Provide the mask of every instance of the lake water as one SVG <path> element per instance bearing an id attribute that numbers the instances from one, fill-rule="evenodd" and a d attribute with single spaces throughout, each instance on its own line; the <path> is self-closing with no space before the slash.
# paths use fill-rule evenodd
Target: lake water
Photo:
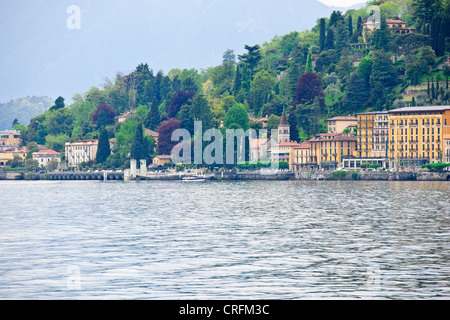
<path id="1" fill-rule="evenodd" d="M 245 181 L 171 182 L 157 181 L 125 182 L 75 181 L 0 181 L 0 299 L 310 299 L 450 299 L 450 182 L 361 181 Z"/>

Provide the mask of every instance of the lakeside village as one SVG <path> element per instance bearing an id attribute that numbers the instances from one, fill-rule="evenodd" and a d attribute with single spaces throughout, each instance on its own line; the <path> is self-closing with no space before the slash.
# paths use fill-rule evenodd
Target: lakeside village
<path id="1" fill-rule="evenodd" d="M 341 116 L 327 119 L 328 132 L 315 135 L 312 139 L 299 143 L 290 140 L 290 128 L 284 110 L 278 128 L 270 138 L 249 139 L 249 154 L 250 162 L 243 166 L 235 166 L 233 170 L 226 170 L 216 165 L 206 169 L 196 165 L 182 166 L 172 163 L 172 155 L 156 155 L 148 166 L 145 160 L 140 162 L 140 169 L 136 169 L 137 160 L 131 160 L 130 169 L 102 171 L 103 172 L 124 173 L 119 176 L 113 176 L 114 179 L 157 177 L 170 179 L 171 174 L 178 177 L 187 173 L 212 173 L 218 169 L 223 179 L 223 172 L 242 172 L 253 174 L 265 171 L 250 164 L 259 163 L 261 155 L 279 160 L 278 173 L 289 173 L 298 178 L 327 173 L 329 177 L 344 177 L 347 173 L 370 172 L 396 173 L 403 172 L 423 173 L 430 171 L 439 171 L 445 175 L 440 180 L 450 180 L 450 106 L 422 106 L 420 107 L 405 107 L 388 111 L 359 113 L 354 116 Z M 21 137 L 19 130 L 0 131 L 0 169 L 5 177 L 5 171 L 30 179 L 40 179 L 36 172 L 48 180 L 52 172 L 83 172 L 82 163 L 95 162 L 99 144 L 98 140 L 66 142 L 64 160 L 61 153 L 39 146 L 39 151 L 33 152 L 32 157 L 34 165 L 25 176 L 25 172 L 20 173 L 10 167 L 12 161 L 18 157 L 25 161 L 29 153 L 26 147 L 20 147 Z M 267 128 L 267 117 L 251 120 L 262 122 L 262 127 Z M 149 130 L 145 131 L 157 141 L 159 133 Z M 114 139 L 110 139 L 110 149 L 114 151 Z M 77 179 L 86 179 L 79 175 Z"/>

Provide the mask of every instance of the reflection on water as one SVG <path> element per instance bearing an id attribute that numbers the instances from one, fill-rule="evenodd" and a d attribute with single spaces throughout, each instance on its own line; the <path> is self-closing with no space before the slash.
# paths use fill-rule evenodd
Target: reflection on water
<path id="1" fill-rule="evenodd" d="M 326 298 L 385 299 L 450 298 L 449 240 L 450 236 L 450 184 L 446 182 L 378 182 L 350 181 L 210 182 L 194 183 L 172 182 L 137 182 L 43 181 L 0 181 L 0 298 L 7 299 L 318 299 Z"/>

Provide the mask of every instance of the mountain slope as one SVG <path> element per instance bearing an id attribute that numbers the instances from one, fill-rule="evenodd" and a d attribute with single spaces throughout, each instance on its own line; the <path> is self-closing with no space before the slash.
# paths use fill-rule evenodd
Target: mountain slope
<path id="1" fill-rule="evenodd" d="M 12 100 L 6 103 L 0 103 L 0 130 L 12 129 L 12 124 L 14 119 L 18 119 L 19 123 L 23 124 L 28 125 L 30 119 L 43 113 L 50 107 L 54 104 L 52 100 L 46 97 L 40 97 L 32 96 L 34 97 L 29 97 Z"/>

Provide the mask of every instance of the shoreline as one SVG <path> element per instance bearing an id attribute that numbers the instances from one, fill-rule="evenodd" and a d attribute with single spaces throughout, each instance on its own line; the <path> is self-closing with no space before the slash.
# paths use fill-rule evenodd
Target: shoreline
<path id="1" fill-rule="evenodd" d="M 205 180 L 220 181 L 450 181 L 450 171 L 438 172 L 358 172 L 306 171 L 284 173 L 284 172 L 271 174 L 256 172 L 223 172 L 211 174 Z M 2 172 L 0 175 L 0 180 L 11 181 L 88 181 L 101 180 L 114 181 L 128 181 L 124 173 L 114 172 L 99 172 L 95 173 L 81 172 L 59 172 L 44 174 L 16 172 Z M 129 180 L 136 181 L 181 181 L 187 175 L 177 174 L 169 174 L 167 175 L 141 176 Z"/>

